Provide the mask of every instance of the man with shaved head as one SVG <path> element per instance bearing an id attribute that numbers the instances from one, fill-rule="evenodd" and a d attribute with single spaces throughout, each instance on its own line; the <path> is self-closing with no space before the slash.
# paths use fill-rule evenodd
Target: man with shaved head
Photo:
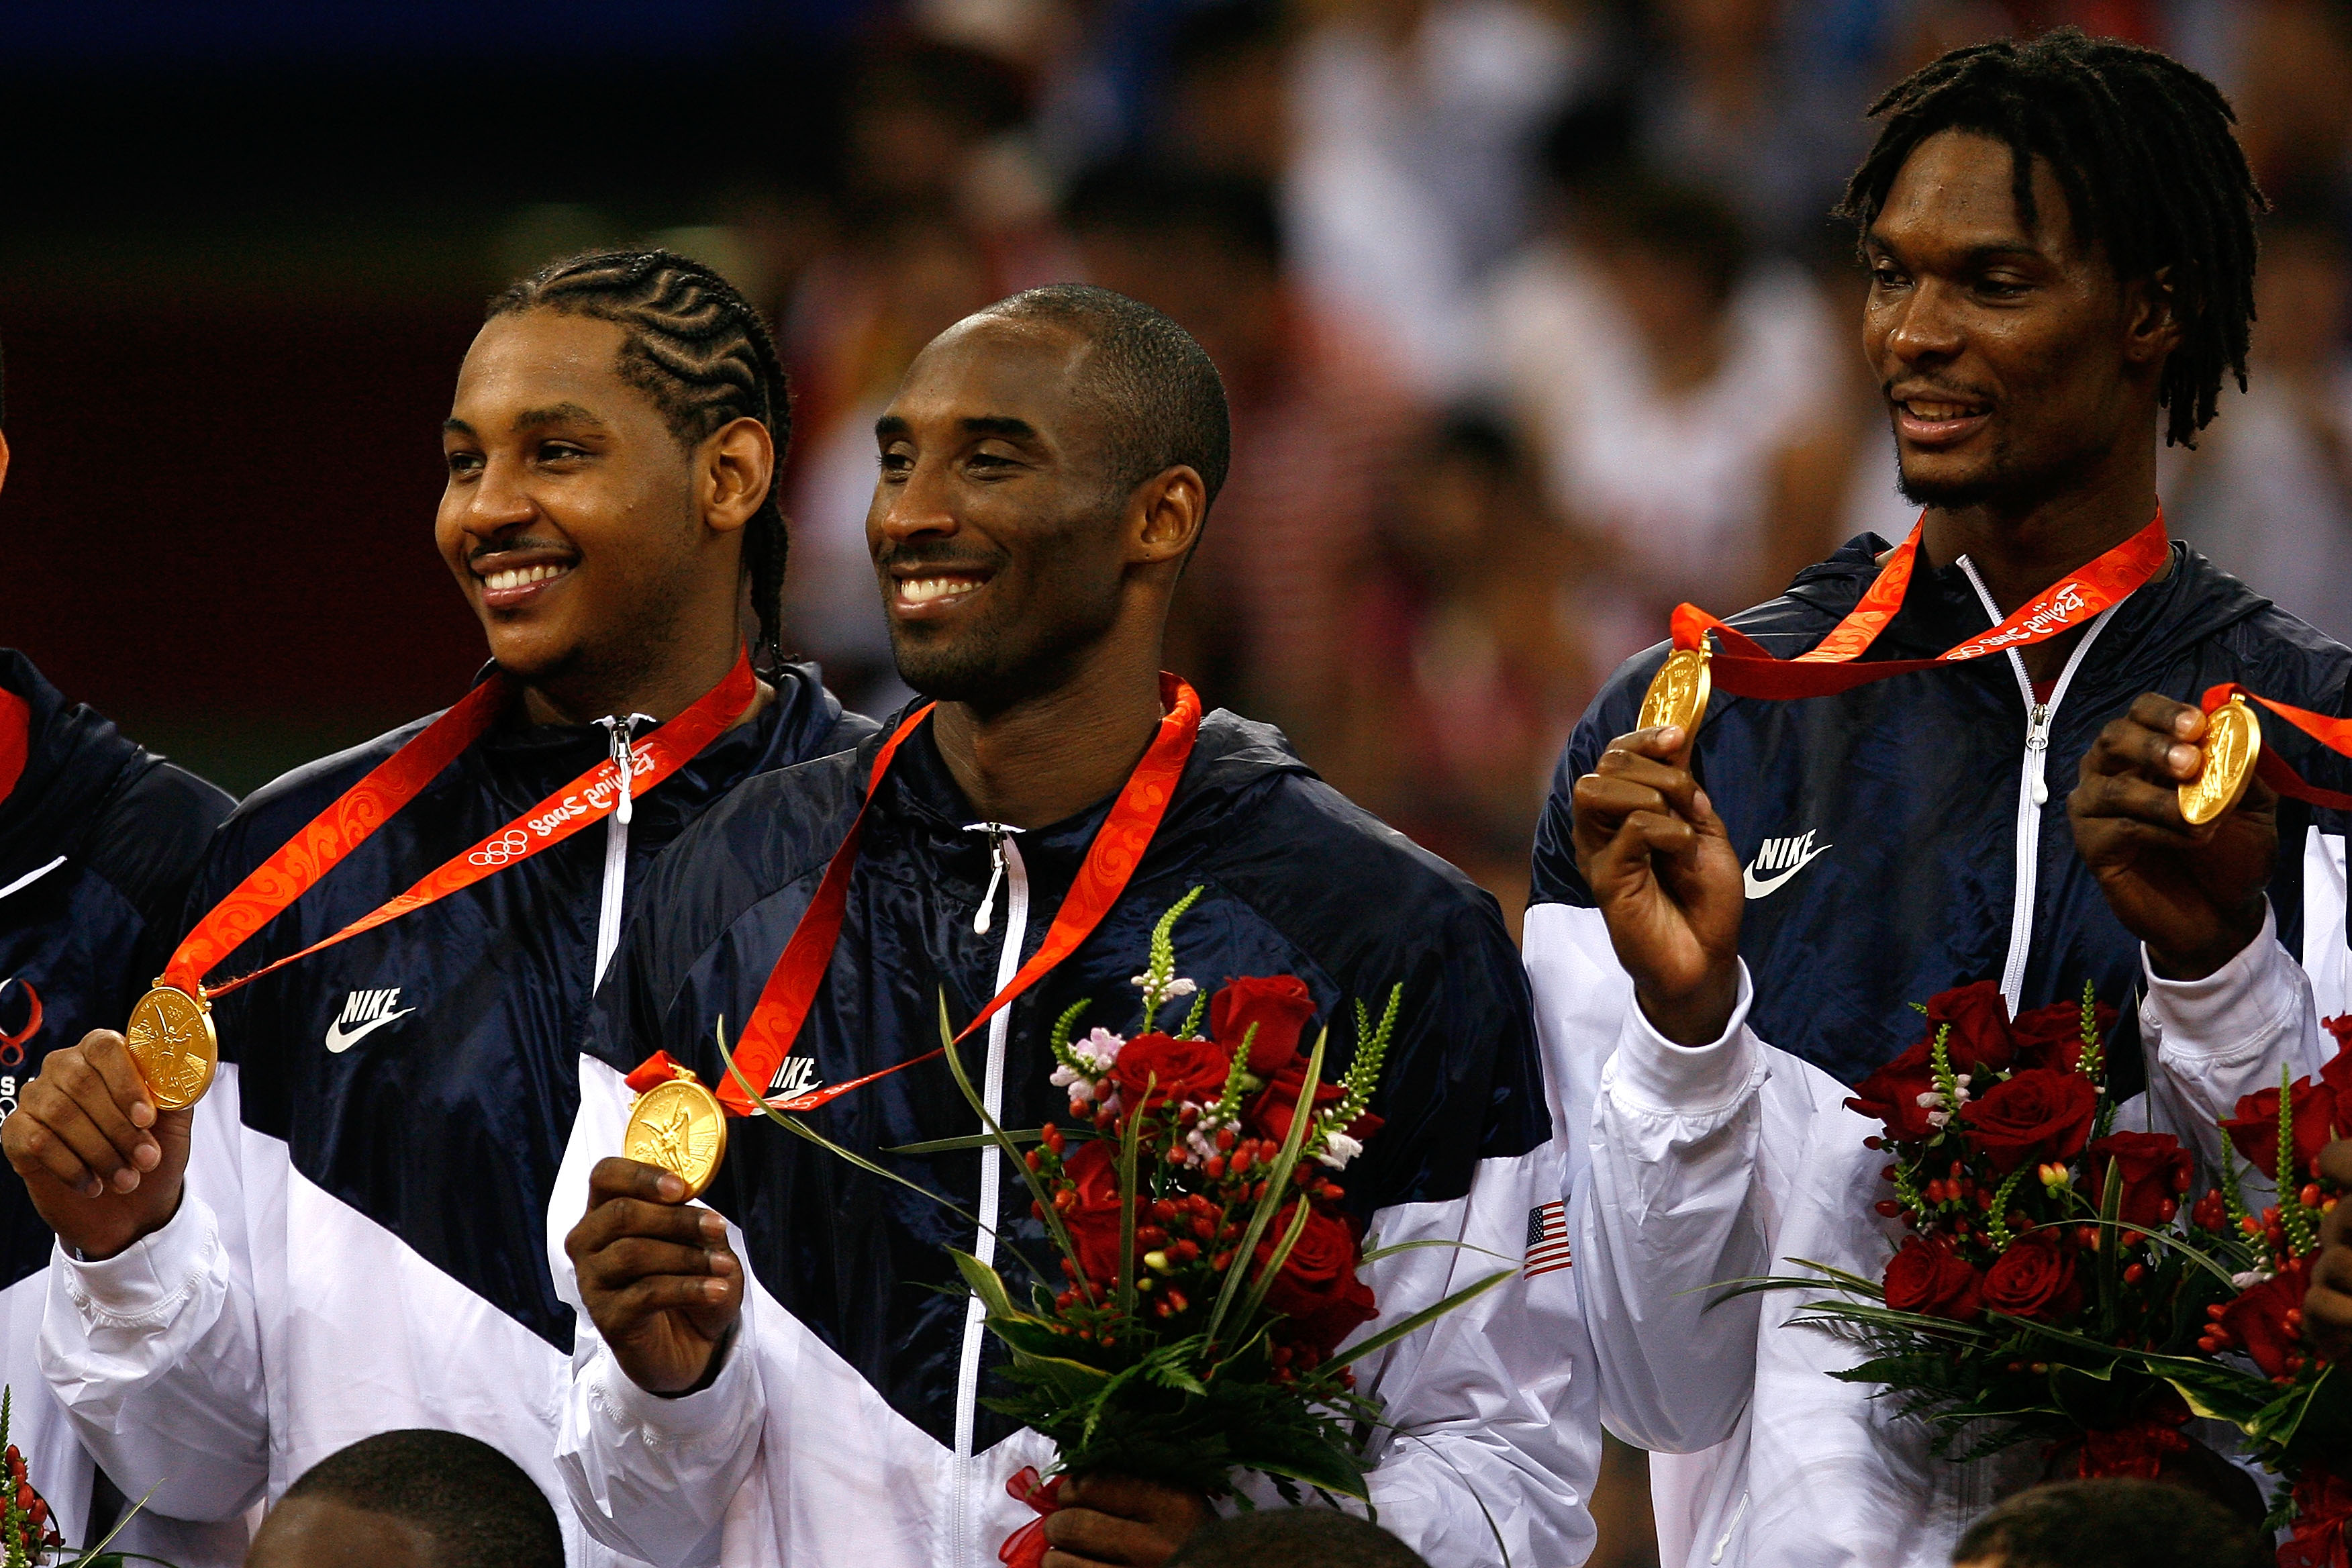
<path id="1" fill-rule="evenodd" d="M 935 1048 L 941 1005 L 960 1024 L 1013 990 L 965 1048 L 993 1119 L 1034 1127 L 1066 1097 L 1049 1084 L 1048 1026 L 1082 998 L 1103 1025 L 1133 1031 L 1136 974 L 1155 921 L 1194 889 L 1202 895 L 1177 934 L 1179 973 L 1211 989 L 1240 975 L 1298 975 L 1322 1018 L 1402 984 L 1405 1002 L 1373 1108 L 1388 1123 L 1349 1173 L 1347 1204 L 1383 1241 L 1463 1240 L 1516 1261 L 1559 1176 L 1523 976 L 1494 900 L 1317 781 L 1274 729 L 1221 711 L 1202 717 L 1190 688 L 1160 669 L 1168 601 L 1228 466 L 1223 389 L 1205 353 L 1161 314 L 1101 289 L 1063 286 L 1019 295 L 950 328 L 919 355 L 882 418 L 868 536 L 902 678 L 928 699 L 854 752 L 757 779 L 673 847 L 600 1002 L 584 1099 L 556 1198 L 583 1216 L 566 1241 L 585 1316 L 558 1458 L 587 1527 L 613 1547 L 666 1566 L 836 1562 L 895 1568 L 985 1563 L 1034 1514 L 1007 1484 L 1053 1448 L 990 1409 L 1002 1355 L 956 1279 L 950 1246 L 992 1259 L 1025 1291 L 1018 1258 L 1053 1256 L 993 1152 L 893 1152 L 982 1130 Z M 1357 1363 L 1360 1390 L 1386 1403 L 1370 1488 L 1382 1521 L 1433 1561 L 1580 1562 L 1594 1537 L 1584 1502 L 1599 1456 L 1570 1272 L 1514 1280 L 1443 1322 Z M 674 1174 L 619 1158 L 631 1075 L 670 1059 L 725 1084 L 728 1047 L 760 1092 L 785 1099 L 908 1065 L 806 1115 L 823 1134 L 947 1201 L 937 1206 L 757 1117 L 738 1121 L 703 1208 Z M 1077 1476 L 1045 1522 L 1045 1568 L 1161 1564 L 1209 1515 L 1204 1500 L 1141 1477 Z M 1097 831 L 1118 827 L 1139 758 L 1177 777 L 1122 893 L 1066 955 L 1024 988 L 1010 986 L 1054 927 Z M 848 869 L 802 1022 L 763 1032 L 761 998 L 833 862 Z M 1481 1254 L 1442 1246 L 1396 1253 L 1369 1271 L 1384 1322 L 1399 1320 L 1494 1267 Z"/>

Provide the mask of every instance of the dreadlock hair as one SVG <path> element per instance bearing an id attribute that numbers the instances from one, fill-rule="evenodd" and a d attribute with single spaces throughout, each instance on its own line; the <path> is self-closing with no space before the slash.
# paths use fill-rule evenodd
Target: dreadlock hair
<path id="1" fill-rule="evenodd" d="M 2183 335 L 2160 372 L 2158 401 L 2168 410 L 2167 442 L 2193 447 L 2196 433 L 2213 418 L 2224 370 L 2244 389 L 2256 252 L 2254 219 L 2266 205 L 2232 132 L 2235 114 L 2221 91 L 2202 75 L 2157 51 L 2068 26 L 2023 43 L 2005 39 L 1949 52 L 1889 89 L 1868 112 L 1884 120 L 1877 140 L 1849 184 L 1839 212 L 1866 236 L 1904 163 L 1923 141 L 1943 131 L 1969 131 L 2005 143 L 2012 153 L 2012 196 L 2029 230 L 2039 223 L 2032 184 L 2035 157 L 2050 164 L 2083 237 L 2099 243 L 2119 279 L 2165 278 Z"/>
<path id="2" fill-rule="evenodd" d="M 592 252 L 554 262 L 491 299 L 486 321 L 539 308 L 614 322 L 625 331 L 617 369 L 624 379 L 651 398 L 677 438 L 689 450 L 736 417 L 751 417 L 770 429 L 780 475 L 791 440 L 791 388 L 766 321 L 729 281 L 700 263 L 663 249 Z M 765 653 L 771 672 L 783 663 L 781 604 L 789 540 L 775 478 L 746 528 L 744 548 L 759 634 L 757 651 Z"/>

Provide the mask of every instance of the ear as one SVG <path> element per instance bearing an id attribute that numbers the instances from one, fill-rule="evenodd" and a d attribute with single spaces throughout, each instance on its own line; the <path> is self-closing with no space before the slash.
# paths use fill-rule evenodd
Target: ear
<path id="1" fill-rule="evenodd" d="M 2173 269 L 2165 267 L 2147 278 L 2127 283 L 2125 291 L 2125 352 L 2128 363 L 2160 368 L 2185 336 L 2179 297 L 2172 284 Z"/>
<path id="2" fill-rule="evenodd" d="M 0 487 L 4 487 L 9 465 L 9 448 L 4 431 L 0 431 Z"/>
<path id="3" fill-rule="evenodd" d="M 1181 564 L 1198 541 L 1205 518 L 1207 504 L 1206 489 L 1198 472 L 1188 465 L 1177 465 L 1140 485 L 1130 500 L 1128 557 L 1134 564 L 1148 565 L 1171 562 Z"/>
<path id="4" fill-rule="evenodd" d="M 774 479 L 775 453 L 772 439 L 763 423 L 747 416 L 735 419 L 706 439 L 697 452 L 696 487 L 705 525 L 719 533 L 740 531 L 769 494 Z"/>

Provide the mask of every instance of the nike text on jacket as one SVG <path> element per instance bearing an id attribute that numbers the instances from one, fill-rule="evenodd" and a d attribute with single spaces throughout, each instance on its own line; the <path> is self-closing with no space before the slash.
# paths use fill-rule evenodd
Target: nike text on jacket
<path id="1" fill-rule="evenodd" d="M 215 1004 L 222 1070 L 197 1111 L 185 1197 L 171 1223 L 116 1258 L 94 1265 L 58 1258 L 43 1327 L 42 1366 L 91 1447 L 129 1491 L 190 1518 L 231 1518 L 349 1442 L 391 1427 L 428 1426 L 466 1432 L 501 1448 L 549 1489 L 568 1521 L 551 1456 L 573 1325 L 547 1268 L 547 1205 L 577 1103 L 577 1055 L 599 969 L 656 852 L 744 777 L 856 743 L 872 726 L 843 713 L 811 668 L 785 670 L 772 703 L 637 801 L 625 828 L 614 817 L 481 882 L 230 994 Z M 511 717 L 492 729 L 302 899 L 230 955 L 225 969 L 240 974 L 337 931 L 599 762 L 609 746 L 602 727 L 529 726 Z M 250 798 L 220 833 L 187 904 L 187 924 L 427 721 L 289 773 Z"/>
<path id="2" fill-rule="evenodd" d="M 2117 1125 L 2168 1129 L 2211 1153 L 2211 1120 L 2243 1093 L 2317 1064 L 2312 989 L 2330 1011 L 2345 1010 L 2344 823 L 2284 801 L 2271 925 L 2232 965 L 2193 986 L 2156 984 L 2075 850 L 2064 803 L 2098 731 L 2146 690 L 2189 700 L 2226 679 L 2296 705 L 2340 713 L 2352 655 L 2176 543 L 2168 571 L 2093 623 L 2046 695 L 2034 695 L 2014 653 L 1801 701 L 1715 699 L 1693 763 L 1746 868 L 1743 1005 L 1726 1039 L 1700 1050 L 1670 1047 L 1642 1020 L 1571 852 L 1569 791 L 1613 736 L 1629 731 L 1663 647 L 1629 661 L 1584 718 L 1564 755 L 1538 838 L 1526 947 L 1549 1070 L 1561 1082 L 1566 1116 L 1591 1129 L 1569 1160 L 1585 1302 L 1611 1427 L 1650 1448 L 1664 1563 L 1945 1568 L 1956 1535 L 2032 1456 L 1962 1467 L 1928 1460 L 1924 1428 L 1894 1419 L 1866 1389 L 1825 1375 L 1863 1358 L 1848 1342 L 1781 1325 L 1801 1292 L 1710 1303 L 1705 1286 L 1814 1259 L 1875 1278 L 1899 1231 L 1873 1214 L 1884 1158 L 1862 1146 L 1875 1126 L 1842 1107 L 1849 1086 L 1919 1037 L 1915 1002 L 1974 979 L 1999 979 L 2014 1010 L 2076 995 L 2086 979 L 2126 1014 L 2109 1047 L 2125 1108 Z M 1735 623 L 1783 658 L 1811 647 L 1859 599 L 1885 542 L 1865 535 Z M 1998 619 L 1967 563 L 1920 572 L 1872 658 L 1929 657 Z M 2265 733 L 2309 777 L 2341 787 L 2342 763 L 2280 724 Z"/>
<path id="3" fill-rule="evenodd" d="M 984 1407 L 1000 1357 L 954 1280 L 946 1247 L 974 1247 L 977 1232 L 952 1214 L 754 1118 L 737 1123 L 708 1204 L 726 1216 L 748 1272 L 746 1306 L 712 1386 L 682 1399 L 652 1398 L 631 1384 L 584 1318 L 559 1460 L 588 1526 L 617 1548 L 666 1565 L 849 1563 L 884 1568 L 984 1563 L 1030 1514 L 1003 1487 L 1019 1468 L 1050 1460 L 1047 1444 Z M 1177 931 L 1179 972 L 1211 988 L 1240 975 L 1298 974 L 1328 1020 L 1403 984 L 1400 1029 L 1372 1108 L 1389 1119 L 1345 1184 L 1383 1244 L 1439 1237 L 1485 1248 L 1422 1247 L 1382 1260 L 1370 1274 L 1387 1322 L 1524 1254 L 1531 1210 L 1557 1197 L 1559 1179 L 1521 970 L 1491 899 L 1314 779 L 1273 730 L 1220 712 L 1209 715 L 1165 820 L 1123 896 L 1088 941 L 969 1044 L 966 1060 L 1006 1126 L 1034 1126 L 1066 1102 L 1048 1084 L 1047 1026 L 1076 999 L 1092 998 L 1091 1022 L 1129 1030 L 1151 924 L 1192 887 L 1207 890 Z M 1019 835 L 974 822 L 926 729 L 908 740 L 874 801 L 830 973 L 778 1079 L 798 1088 L 847 1080 L 935 1047 L 941 989 L 951 1018 L 970 1018 L 1039 945 L 1108 805 Z M 1402 1431 L 1382 1440 L 1372 1491 L 1382 1520 L 1437 1563 L 1499 1563 L 1489 1511 L 1517 1563 L 1576 1563 L 1589 1552 L 1598 1433 L 1570 1269 L 1511 1282 L 1357 1369 Z M 628 1100 L 619 1076 L 658 1047 L 713 1081 L 719 1020 L 734 1038 L 856 810 L 874 749 L 756 780 L 705 819 L 664 863 L 600 1007 L 557 1210 L 577 1215 L 593 1162 L 618 1151 Z M 822 1131 L 993 1222 L 1034 1258 L 1049 1248 L 994 1152 L 894 1157 L 889 1148 L 979 1130 L 943 1063 L 932 1062 L 858 1090 L 812 1116 Z M 1343 1066 L 1353 1024 L 1330 1033 Z"/>
<path id="4" fill-rule="evenodd" d="M 154 975 L 206 841 L 235 804 L 226 794 L 133 743 L 89 707 L 68 703 L 20 653 L 0 648 L 0 753 L 24 737 L 23 767 L 12 788 L 0 784 L 0 1121 L 5 1120 L 51 1050 L 77 1044 L 89 1029 L 121 1027 Z M 39 1373 L 37 1352 L 53 1237 L 18 1180 L 0 1178 L 0 1374 L 13 1393 L 11 1433 L 68 1545 L 89 1545 L 92 1466 Z M 165 1519 L 142 1516 L 114 1543 L 194 1568 L 242 1562 L 245 1531 Z"/>

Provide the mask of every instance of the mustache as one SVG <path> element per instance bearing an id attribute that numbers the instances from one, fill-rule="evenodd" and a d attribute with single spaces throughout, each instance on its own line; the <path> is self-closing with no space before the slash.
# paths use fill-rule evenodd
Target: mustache
<path id="1" fill-rule="evenodd" d="M 555 552 L 577 555 L 577 550 L 566 541 L 551 538 L 545 539 L 520 536 L 509 538 L 501 538 L 477 544 L 467 554 L 468 563 L 478 561 L 486 556 L 520 551 Z"/>
<path id="2" fill-rule="evenodd" d="M 918 542 L 889 545 L 874 557 L 878 570 L 887 571 L 899 567 L 939 570 L 982 569 L 992 571 L 1001 568 L 1009 557 L 1002 551 L 974 552 L 959 549 L 942 542 Z"/>

